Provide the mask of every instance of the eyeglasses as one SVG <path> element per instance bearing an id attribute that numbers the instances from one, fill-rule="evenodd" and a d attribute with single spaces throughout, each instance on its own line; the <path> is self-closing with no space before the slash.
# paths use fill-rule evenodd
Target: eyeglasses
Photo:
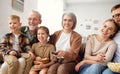
<path id="1" fill-rule="evenodd" d="M 118 14 L 116 14 L 111 17 L 116 18 L 120 17 L 120 13 Z"/>

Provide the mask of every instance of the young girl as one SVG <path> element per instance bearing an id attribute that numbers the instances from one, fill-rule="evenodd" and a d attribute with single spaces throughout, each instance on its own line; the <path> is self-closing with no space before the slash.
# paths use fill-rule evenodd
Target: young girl
<path id="1" fill-rule="evenodd" d="M 55 58 L 55 57 L 52 53 L 54 50 L 55 52 L 55 47 L 51 44 L 48 43 L 47 40 L 49 36 L 49 31 L 47 27 L 41 26 L 38 28 L 37 35 L 37 37 L 39 41 L 38 43 L 34 43 L 32 47 L 31 51 L 35 56 L 36 57 L 34 63 L 34 65 L 31 69 L 29 73 L 30 74 L 47 74 L 47 71 L 49 67 L 53 64 L 54 64 Z"/>
<path id="2" fill-rule="evenodd" d="M 116 23 L 115 23 L 113 19 L 109 19 L 105 21 L 101 29 L 99 34 L 90 35 L 88 38 L 87 42 L 86 43 L 85 55 L 85 59 L 76 65 L 75 69 L 77 70 L 75 71 L 79 71 L 79 74 L 101 74 L 102 72 L 106 67 L 107 62 L 111 61 L 115 51 L 117 45 L 116 44 L 113 40 L 112 40 L 115 35 L 118 31 L 118 27 Z"/>

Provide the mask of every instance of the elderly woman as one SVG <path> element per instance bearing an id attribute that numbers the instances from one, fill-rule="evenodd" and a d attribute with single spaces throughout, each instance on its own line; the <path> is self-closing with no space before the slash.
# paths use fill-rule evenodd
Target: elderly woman
<path id="1" fill-rule="evenodd" d="M 49 68 L 48 73 L 49 74 L 73 74 L 75 71 L 74 66 L 75 68 L 76 60 L 77 56 L 78 58 L 78 53 L 81 45 L 81 41 L 82 41 L 81 35 L 80 35 L 76 32 L 72 30 L 75 28 L 77 22 L 76 17 L 73 13 L 64 13 L 62 17 L 62 25 L 63 29 L 55 32 L 51 37 L 50 41 L 55 45 L 56 49 L 56 56 L 58 60 L 58 61 Z"/>

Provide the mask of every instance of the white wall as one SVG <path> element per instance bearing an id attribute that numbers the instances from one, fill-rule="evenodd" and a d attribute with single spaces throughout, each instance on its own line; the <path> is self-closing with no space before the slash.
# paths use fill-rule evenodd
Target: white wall
<path id="1" fill-rule="evenodd" d="M 94 28 L 100 28 L 100 27 L 105 19 L 110 18 L 111 16 L 110 9 L 111 11 L 112 6 L 116 5 L 117 3 L 118 5 L 118 2 L 110 3 L 80 3 L 76 4 L 64 5 L 64 0 L 49 0 L 51 1 L 47 0 L 23 0 L 25 1 L 24 4 L 24 12 L 19 12 L 11 8 L 12 4 L 11 6 L 12 1 L 11 3 L 12 0 L 1 0 L 0 3 L 0 26 L 1 24 L 0 31 L 0 38 L 7 32 L 9 32 L 8 22 L 7 24 L 8 19 L 7 19 L 9 15 L 14 14 L 16 14 L 20 16 L 21 18 L 21 23 L 22 21 L 23 25 L 27 25 L 27 18 L 28 14 L 32 9 L 34 10 L 38 10 L 42 15 L 42 24 L 40 24 L 46 26 L 50 29 L 50 33 L 54 33 L 53 32 L 62 28 L 61 23 L 61 18 L 64 10 L 65 11 L 74 12 L 76 14 L 78 21 L 75 31 L 76 31 L 82 35 L 83 36 L 87 36 L 89 34 L 94 33 L 98 33 L 98 30 L 94 30 Z M 86 25 L 88 29 L 89 27 L 90 26 L 91 26 L 90 30 L 86 30 Z M 100 21 L 96 24 L 95 25 L 94 21 L 97 21 L 95 20 Z M 66 8 L 63 8 L 64 7 Z"/>
<path id="2" fill-rule="evenodd" d="M 50 34 L 54 33 L 55 31 L 61 29 L 62 28 L 61 23 L 61 19 L 63 12 L 63 0 L 38 0 L 38 10 L 42 15 L 42 21 L 41 25 L 47 26 L 49 28 L 50 32 Z"/>
<path id="3" fill-rule="evenodd" d="M 111 18 L 111 12 L 110 12 L 112 7 L 117 4 L 119 3 L 117 2 L 114 3 L 83 3 L 73 4 L 67 5 L 66 9 L 65 10 L 65 11 L 70 12 L 74 12 L 76 14 L 78 22 L 75 30 L 76 31 L 82 35 L 83 37 L 89 35 L 87 34 L 97 33 L 100 31 L 96 29 L 99 29 L 105 19 Z M 87 26 L 89 28 L 90 25 L 92 27 L 88 30 L 86 30 Z M 98 21 L 98 23 L 95 23 L 95 21 Z"/>
<path id="4" fill-rule="evenodd" d="M 22 25 L 27 25 L 27 17 L 29 12 L 34 9 L 35 11 L 37 8 L 37 0 L 24 0 L 24 12 L 20 12 L 13 9 L 12 6 L 12 0 L 0 0 L 0 26 L 1 24 L 0 31 L 0 40 L 1 38 L 5 33 L 9 32 L 8 21 L 8 16 L 12 14 L 15 14 L 20 16 L 21 18 L 21 22 L 24 24 Z"/>
<path id="5" fill-rule="evenodd" d="M 105 20 L 109 18 L 111 18 L 111 13 L 110 11 L 113 6 L 117 4 L 118 4 L 118 2 L 114 2 L 110 3 L 112 2 L 96 3 L 92 2 L 90 3 L 86 2 L 80 3 L 73 4 L 75 3 L 69 4 L 65 4 L 64 6 L 64 0 L 50 0 L 52 1 L 44 0 L 38 0 L 38 10 L 42 15 L 42 20 L 43 20 L 41 25 L 47 26 L 50 30 L 50 33 L 54 33 L 53 32 L 62 28 L 61 23 L 61 19 L 63 12 L 72 12 L 76 14 L 78 22 L 75 30 L 76 31 L 82 35 L 84 37 L 85 37 L 90 34 L 97 33 L 98 33 L 101 26 L 104 21 Z M 91 28 L 88 30 L 86 30 L 86 28 Z"/>

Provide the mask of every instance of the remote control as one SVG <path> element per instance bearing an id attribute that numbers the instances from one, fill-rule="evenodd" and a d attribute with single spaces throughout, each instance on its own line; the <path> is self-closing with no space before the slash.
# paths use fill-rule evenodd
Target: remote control
<path id="1" fill-rule="evenodd" d="M 53 51 L 52 54 L 57 55 L 57 52 L 55 51 Z"/>

